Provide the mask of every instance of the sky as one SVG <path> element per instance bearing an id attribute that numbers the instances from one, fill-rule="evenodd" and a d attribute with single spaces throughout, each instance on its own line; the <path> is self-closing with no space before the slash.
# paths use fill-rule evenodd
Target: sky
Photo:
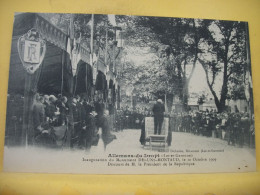
<path id="1" fill-rule="evenodd" d="M 200 63 L 197 63 L 192 77 L 191 78 L 189 86 L 189 92 L 200 92 L 205 91 L 209 93 L 210 93 L 210 92 L 207 85 L 206 80 L 206 76 L 204 71 Z"/>

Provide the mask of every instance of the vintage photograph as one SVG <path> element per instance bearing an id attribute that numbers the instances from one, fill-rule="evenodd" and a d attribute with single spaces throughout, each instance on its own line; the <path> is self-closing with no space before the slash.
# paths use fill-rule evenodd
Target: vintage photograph
<path id="1" fill-rule="evenodd" d="M 50 13 L 15 13 L 11 46 L 6 121 L 3 171 L 9 172 L 71 173 L 88 174 L 162 174 L 185 173 L 246 172 L 256 171 L 254 113 L 252 77 L 250 55 L 250 47 L 248 23 L 243 21 L 231 21 L 185 18 L 122 15 Z"/>

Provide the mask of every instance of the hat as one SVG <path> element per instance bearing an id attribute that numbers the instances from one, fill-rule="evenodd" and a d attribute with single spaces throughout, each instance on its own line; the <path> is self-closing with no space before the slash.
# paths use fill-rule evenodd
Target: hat
<path id="1" fill-rule="evenodd" d="M 162 103 L 163 103 L 162 99 L 158 99 L 157 102 Z"/>
<path id="2" fill-rule="evenodd" d="M 49 98 L 50 101 L 56 101 L 57 99 L 54 95 L 50 95 Z"/>
<path id="3" fill-rule="evenodd" d="M 47 99 L 48 101 L 49 97 L 48 95 L 44 95 L 44 97 L 43 95 L 44 99 Z"/>

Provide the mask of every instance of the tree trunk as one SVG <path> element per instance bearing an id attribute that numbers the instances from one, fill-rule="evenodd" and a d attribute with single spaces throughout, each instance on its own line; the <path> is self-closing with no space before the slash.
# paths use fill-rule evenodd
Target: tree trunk
<path id="1" fill-rule="evenodd" d="M 227 57 L 228 53 L 228 49 L 229 45 L 228 40 L 225 45 L 225 55 L 223 60 L 224 64 L 223 81 L 221 92 L 220 103 L 220 108 L 219 112 L 223 112 L 225 109 L 225 102 L 227 98 L 228 88 L 227 86 L 228 82 L 228 76 L 227 72 L 228 62 Z"/>
<path id="2" fill-rule="evenodd" d="M 218 112 L 222 112 L 222 106 L 218 98 L 216 93 L 213 88 L 212 84 L 210 84 L 208 72 L 206 68 L 207 65 L 200 59 L 198 57 L 198 59 L 201 64 L 206 75 L 206 78 L 207 84 L 214 98 L 215 104 L 218 110 Z M 214 83 L 214 81 L 211 82 Z"/>

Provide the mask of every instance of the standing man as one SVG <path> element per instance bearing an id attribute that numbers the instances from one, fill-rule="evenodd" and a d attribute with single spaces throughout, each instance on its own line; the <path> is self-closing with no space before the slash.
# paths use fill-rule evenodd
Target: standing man
<path id="1" fill-rule="evenodd" d="M 90 150 L 92 143 L 93 138 L 95 135 L 96 127 L 95 112 L 94 107 L 89 107 L 89 109 L 86 114 L 86 122 L 84 127 L 83 128 L 80 139 L 80 144 L 83 149 Z"/>
<path id="2" fill-rule="evenodd" d="M 74 144 L 75 145 L 78 146 L 79 142 L 79 138 L 81 131 L 82 126 L 81 125 L 81 110 L 79 108 L 77 99 L 74 97 L 72 100 L 71 107 L 71 111 L 73 119 L 73 130 L 71 134 L 71 146 L 72 148 Z"/>
<path id="3" fill-rule="evenodd" d="M 42 129 L 41 124 L 42 126 L 45 121 L 45 112 L 43 102 L 44 102 L 44 98 L 40 96 L 38 95 L 40 94 L 36 94 L 35 98 L 35 102 L 33 106 L 33 117 L 34 133 L 34 137 L 35 137 L 40 134 Z"/>
<path id="4" fill-rule="evenodd" d="M 158 99 L 154 106 L 153 107 L 153 111 L 152 109 L 154 116 L 154 134 L 158 134 L 157 133 L 160 135 L 161 134 L 162 124 L 164 119 L 164 115 L 165 109 L 163 102 L 161 99 Z"/>

